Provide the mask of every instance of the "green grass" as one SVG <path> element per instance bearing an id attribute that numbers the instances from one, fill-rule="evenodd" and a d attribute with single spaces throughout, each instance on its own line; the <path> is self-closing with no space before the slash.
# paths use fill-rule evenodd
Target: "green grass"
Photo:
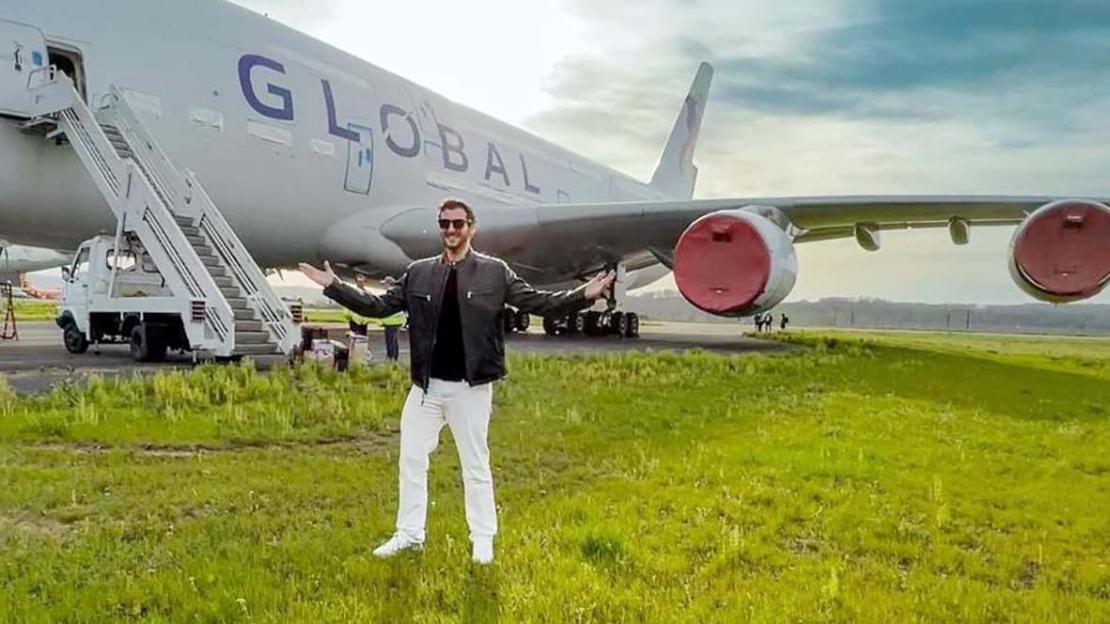
<path id="1" fill-rule="evenodd" d="M 14 300 L 16 316 L 17 322 L 36 321 L 53 321 L 57 316 L 57 302 L 45 301 L 21 300 Z M 4 309 L 4 304 L 0 304 L 0 309 Z"/>
<path id="2" fill-rule="evenodd" d="M 432 460 L 428 543 L 424 553 L 379 562 L 368 551 L 390 533 L 395 508 L 397 412 L 407 381 L 402 369 L 375 368 L 344 375 L 312 368 L 258 374 L 234 366 L 63 389 L 37 398 L 0 393 L 0 621 L 506 622 L 969 621 L 1110 621 L 1110 388 L 1101 374 L 1087 374 L 1083 361 L 1106 362 L 1106 341 L 1060 347 L 1057 339 L 1001 348 L 947 337 L 823 336 L 807 333 L 791 336 L 811 348 L 776 356 L 641 354 L 570 357 L 513 356 L 511 378 L 497 387 L 490 441 L 502 528 L 495 565 L 486 570 L 469 564 L 458 463 L 448 434 Z"/>
<path id="3" fill-rule="evenodd" d="M 804 330 L 800 333 L 772 334 L 777 338 L 794 342 L 805 336 L 814 335 L 819 337 L 903 347 L 979 357 L 1024 366 L 1079 373 L 1110 379 L 1110 338 L 1100 338 L 1073 336 L 1047 336 L 964 332 L 888 331 L 874 330 L 821 330 L 815 333 Z"/>

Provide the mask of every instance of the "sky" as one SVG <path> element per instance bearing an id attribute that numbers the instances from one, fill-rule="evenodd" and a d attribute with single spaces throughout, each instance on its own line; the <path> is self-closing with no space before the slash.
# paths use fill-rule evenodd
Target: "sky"
<path id="1" fill-rule="evenodd" d="M 240 3 L 469 106 L 525 128 L 588 157 L 645 180 L 650 176 L 698 63 L 706 59 L 717 68 L 695 160 L 700 169 L 697 198 L 778 195 L 974 193 L 1110 197 L 1110 114 L 1110 3 L 1100 0 L 796 0 L 774 3 L 751 0 L 505 0 L 372 2 L 357 0 L 235 0 Z M 800 276 L 791 300 L 854 296 L 928 302 L 1015 303 L 1029 301 L 1011 281 L 1006 265 L 1011 228 L 973 230 L 971 245 L 953 247 L 945 231 L 885 232 L 881 252 L 865 252 L 850 240 L 798 246 Z M 1110 293 L 1093 300 L 1110 303 Z M 669 277 L 658 287 L 674 287 Z"/>

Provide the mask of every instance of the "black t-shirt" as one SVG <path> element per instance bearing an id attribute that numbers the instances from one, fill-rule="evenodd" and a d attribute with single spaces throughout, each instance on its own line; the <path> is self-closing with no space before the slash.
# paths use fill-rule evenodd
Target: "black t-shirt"
<path id="1" fill-rule="evenodd" d="M 448 276 L 437 326 L 436 339 L 433 351 L 430 373 L 430 377 L 447 381 L 461 381 L 466 379 L 465 352 L 463 343 L 457 287 L 456 269 L 452 266 Z"/>

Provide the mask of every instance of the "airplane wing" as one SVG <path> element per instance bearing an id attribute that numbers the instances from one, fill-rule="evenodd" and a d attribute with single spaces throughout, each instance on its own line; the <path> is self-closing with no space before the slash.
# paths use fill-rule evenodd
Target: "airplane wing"
<path id="1" fill-rule="evenodd" d="M 1056 203 L 1053 197 L 1021 196 L 930 196 L 752 197 L 716 199 L 692 199 L 698 173 L 693 158 L 714 68 L 702 62 L 678 115 L 648 187 L 660 199 L 574 204 L 519 205 L 506 198 L 490 199 L 480 191 L 469 197 L 478 214 L 477 248 L 505 259 L 526 279 L 544 285 L 564 283 L 615 265 L 634 270 L 660 264 L 675 271 L 676 282 L 686 299 L 703 310 L 732 316 L 770 308 L 789 293 L 798 274 L 794 244 L 852 237 L 866 250 L 878 250 L 883 230 L 946 227 L 954 244 L 966 243 L 972 226 L 1024 224 L 1012 256 L 1020 285 L 1044 300 L 1065 301 L 1088 297 L 1110 283 L 1110 249 L 1104 242 L 1110 234 L 1110 210 L 1099 200 Z M 379 225 L 376 232 L 395 244 L 406 258 L 430 257 L 440 250 L 433 208 L 403 209 Z"/>
<path id="2" fill-rule="evenodd" d="M 1028 215 L 1056 198 L 1029 196 L 845 196 L 837 197 L 782 197 L 670 200 L 577 204 L 551 204 L 505 207 L 479 206 L 478 247 L 507 259 L 531 279 L 549 279 L 557 276 L 586 275 L 619 261 L 632 261 L 648 264 L 658 261 L 670 266 L 671 256 L 681 234 L 697 218 L 722 210 L 746 209 L 770 218 L 796 242 L 810 242 L 852 237 L 863 233 L 894 229 L 947 227 L 954 218 L 968 225 L 1017 225 Z M 439 242 L 424 224 L 434 223 L 434 217 L 422 208 L 403 212 L 383 225 L 382 233 L 399 245 L 411 258 L 434 254 L 438 250 L 427 246 Z"/>
<path id="3" fill-rule="evenodd" d="M 476 248 L 507 260 L 525 279 L 544 285 L 564 283 L 615 265 L 634 270 L 661 264 L 674 271 L 678 288 L 691 303 L 708 312 L 734 317 L 771 308 L 791 292 L 798 271 L 794 244 L 852 237 L 866 250 L 878 250 L 883 230 L 946 227 L 954 244 L 966 243 L 972 226 L 1022 224 L 1010 258 L 1017 285 L 1041 300 L 1070 301 L 1086 298 L 1110 285 L 1110 211 L 1100 199 L 1056 202 L 1059 198 L 1031 196 L 930 196 L 752 197 L 716 199 L 691 199 L 698 175 L 693 157 L 714 68 L 702 62 L 680 110 L 648 187 L 660 199 L 576 204 L 505 205 L 478 192 L 470 197 L 478 216 Z M 433 208 L 401 209 L 376 229 L 409 258 L 427 257 L 440 251 Z"/>

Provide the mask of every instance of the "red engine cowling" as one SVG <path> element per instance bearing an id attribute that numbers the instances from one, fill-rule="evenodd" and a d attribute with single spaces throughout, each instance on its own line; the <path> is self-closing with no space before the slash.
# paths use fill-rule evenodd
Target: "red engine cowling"
<path id="1" fill-rule="evenodd" d="M 742 209 L 721 211 L 703 216 L 691 224 L 679 238 L 674 253 L 674 277 L 680 292 L 692 304 L 702 310 L 720 316 L 747 316 L 770 309 L 780 302 L 791 292 L 797 278 L 797 261 L 792 240 L 780 227 L 765 217 Z"/>
<path id="2" fill-rule="evenodd" d="M 1089 298 L 1101 292 L 1110 280 L 1110 208 L 1100 203 L 1083 200 L 1063 200 L 1050 203 L 1033 212 L 1016 231 L 1011 243 L 1009 264 L 1011 273 L 1018 286 L 1038 300 L 1053 302 L 1070 302 Z"/>

